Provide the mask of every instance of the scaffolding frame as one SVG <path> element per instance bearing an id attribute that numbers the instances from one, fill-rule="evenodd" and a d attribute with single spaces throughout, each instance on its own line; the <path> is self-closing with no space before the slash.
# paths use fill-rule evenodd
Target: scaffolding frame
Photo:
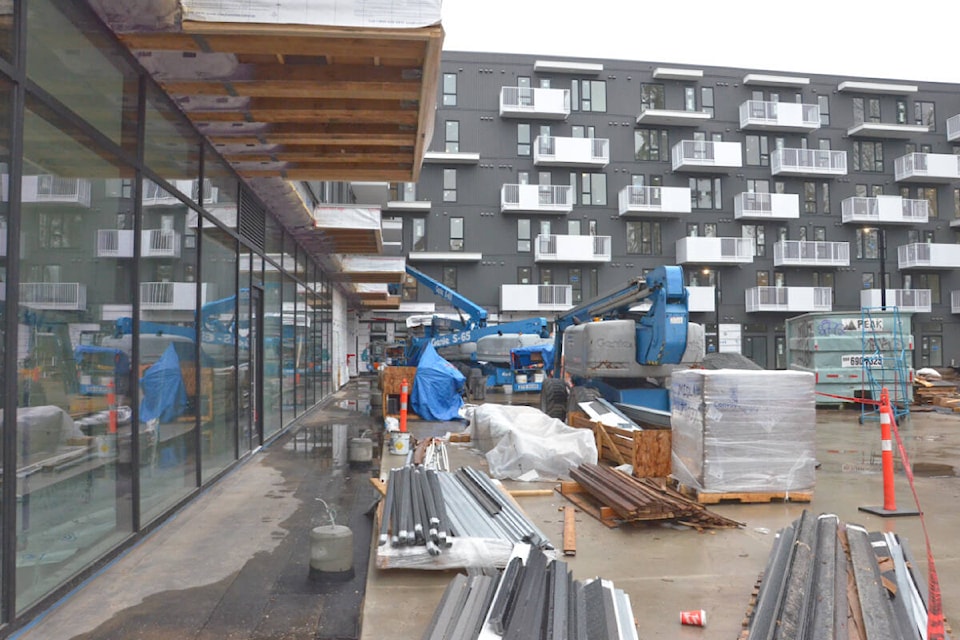
<path id="1" fill-rule="evenodd" d="M 886 386 L 890 397 L 891 407 L 897 420 L 910 414 L 910 397 L 908 385 L 912 384 L 907 360 L 909 349 L 903 335 L 901 318 L 898 306 L 866 307 L 861 309 L 861 378 L 866 392 L 869 383 L 869 398 L 879 400 L 882 388 Z M 879 420 L 880 414 L 879 405 L 861 404 L 860 424 L 868 420 Z M 892 314 L 893 328 L 888 332 L 883 330 L 883 320 Z M 874 315 L 883 313 L 879 318 Z M 887 382 L 892 378 L 892 385 Z"/>

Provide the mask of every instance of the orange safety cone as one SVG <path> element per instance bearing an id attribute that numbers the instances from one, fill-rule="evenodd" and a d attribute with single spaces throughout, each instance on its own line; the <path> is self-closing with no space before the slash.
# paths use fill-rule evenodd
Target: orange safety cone
<path id="1" fill-rule="evenodd" d="M 110 381 L 108 384 L 107 400 L 108 404 L 109 418 L 108 428 L 110 434 L 117 434 L 117 408 L 114 382 Z"/>
<path id="2" fill-rule="evenodd" d="M 401 383 L 400 408 L 399 429 L 401 433 L 407 433 L 408 394 L 409 390 L 407 378 L 404 378 Z"/>
<path id="3" fill-rule="evenodd" d="M 881 427 L 881 454 L 883 485 L 883 507 L 869 506 L 858 507 L 861 511 L 885 517 L 906 516 L 919 515 L 919 511 L 911 509 L 897 509 L 894 480 L 894 465 L 892 439 L 892 429 L 896 426 L 894 413 L 890 403 L 888 390 L 883 386 L 881 393 L 879 414 Z"/>

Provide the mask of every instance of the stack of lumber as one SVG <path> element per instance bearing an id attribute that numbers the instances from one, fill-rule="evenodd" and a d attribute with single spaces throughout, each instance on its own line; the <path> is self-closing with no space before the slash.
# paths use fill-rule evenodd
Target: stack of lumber
<path id="1" fill-rule="evenodd" d="M 668 477 L 671 472 L 671 429 L 665 429 L 627 429 L 606 425 L 598 420 L 592 420 L 585 414 L 580 412 L 570 415 L 568 422 L 573 427 L 591 429 L 594 434 L 599 458 L 618 465 L 629 464 L 633 469 L 633 475 L 639 478 L 652 477 Z"/>
<path id="2" fill-rule="evenodd" d="M 588 464 L 583 464 L 570 471 L 572 478 L 577 486 L 561 486 L 561 492 L 576 504 L 608 526 L 616 526 L 619 522 L 668 521 L 697 528 L 722 528 L 743 526 L 743 524 L 708 511 L 703 505 L 691 500 L 654 479 L 633 477 L 610 467 Z"/>
<path id="3" fill-rule="evenodd" d="M 914 398 L 916 403 L 922 405 L 932 405 L 951 409 L 960 412 L 960 393 L 956 382 L 952 381 L 916 376 L 914 383 Z"/>

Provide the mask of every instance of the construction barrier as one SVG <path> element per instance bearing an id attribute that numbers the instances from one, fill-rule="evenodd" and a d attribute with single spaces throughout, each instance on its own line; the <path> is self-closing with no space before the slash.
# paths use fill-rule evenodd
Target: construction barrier
<path id="1" fill-rule="evenodd" d="M 117 407 L 114 382 L 110 381 L 108 384 L 107 401 L 108 405 L 109 417 L 108 429 L 110 434 L 117 434 Z"/>
<path id="2" fill-rule="evenodd" d="M 401 433 L 407 433 L 407 420 L 408 406 L 409 388 L 407 379 L 404 378 L 401 384 L 399 429 Z"/>

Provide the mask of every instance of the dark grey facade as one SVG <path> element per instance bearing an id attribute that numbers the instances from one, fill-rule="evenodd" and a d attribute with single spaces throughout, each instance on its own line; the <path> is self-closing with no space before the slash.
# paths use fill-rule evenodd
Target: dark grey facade
<path id="1" fill-rule="evenodd" d="M 916 366 L 945 366 L 960 358 L 960 329 L 951 303 L 952 291 L 960 290 L 955 223 L 960 225 L 960 177 L 955 160 L 960 144 L 949 139 L 948 120 L 960 112 L 957 85 L 655 63 L 492 54 L 444 52 L 435 131 L 413 200 L 430 205 L 406 209 L 388 206 L 382 215 L 403 220 L 403 251 L 409 262 L 505 318 L 556 315 L 554 308 L 538 303 L 522 308 L 504 308 L 503 285 L 570 285 L 570 304 L 612 289 L 662 264 L 683 264 L 688 285 L 707 286 L 720 282 L 716 298 L 691 304 L 691 320 L 707 324 L 708 340 L 717 341 L 716 323 L 739 330 L 739 339 L 720 347 L 737 349 L 767 368 L 785 368 L 784 320 L 814 310 L 848 311 L 859 318 L 862 307 L 881 306 L 881 277 L 886 278 L 886 303 L 912 314 Z M 551 166 L 540 151 L 561 153 L 559 148 L 537 147 L 537 137 L 608 139 L 608 163 L 593 164 L 589 149 L 584 159 Z M 520 211 L 510 210 L 503 186 L 524 184 L 572 187 L 569 191 L 535 187 L 533 206 Z M 541 88 L 569 91 L 569 115 L 537 110 Z M 624 211 L 621 192 L 630 185 L 662 189 L 630 189 L 642 206 Z M 567 236 L 609 236 L 609 241 L 569 240 L 588 254 L 567 250 Z M 746 238 L 754 255 L 742 254 L 743 242 L 684 239 L 691 237 Z M 689 207 L 663 206 L 668 194 L 689 197 Z M 405 291 L 406 299 L 437 302 L 429 291 Z M 515 110 L 501 113 L 501 93 Z M 568 212 L 551 209 L 558 200 L 570 205 Z M 925 169 L 942 162 L 945 172 Z"/>

